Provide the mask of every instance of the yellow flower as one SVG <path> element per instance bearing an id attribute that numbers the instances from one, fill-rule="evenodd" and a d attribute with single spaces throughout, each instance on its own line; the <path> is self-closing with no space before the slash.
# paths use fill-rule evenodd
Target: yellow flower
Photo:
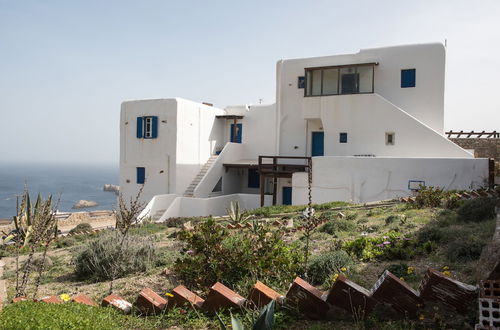
<path id="1" fill-rule="evenodd" d="M 174 295 L 172 294 L 167 292 L 165 295 L 168 297 L 174 297 Z"/>
<path id="2" fill-rule="evenodd" d="M 419 321 L 420 319 L 421 321 L 425 319 L 425 316 L 421 314 L 419 317 Z"/>
<path id="3" fill-rule="evenodd" d="M 61 300 L 64 300 L 62 301 L 67 302 L 71 300 L 71 299 L 70 295 L 66 294 L 61 294 L 60 296 Z"/>
<path id="4" fill-rule="evenodd" d="M 450 271 L 446 270 L 443 272 L 443 275 L 450 277 L 452 276 L 452 273 Z"/>
<path id="5" fill-rule="evenodd" d="M 347 270 L 347 268 L 346 267 L 342 267 L 340 270 L 343 272 L 346 272 Z"/>
<path id="6" fill-rule="evenodd" d="M 447 266 L 445 266 L 442 268 L 444 271 L 449 270 L 449 267 Z"/>
<path id="7" fill-rule="evenodd" d="M 332 276 L 332 280 L 334 283 L 337 279 L 339 275 L 339 273 L 338 275 L 337 273 Z"/>
<path id="8" fill-rule="evenodd" d="M 404 277 L 402 277 L 398 278 L 402 281 L 405 281 Z"/>
<path id="9" fill-rule="evenodd" d="M 410 275 L 414 273 L 414 267 L 409 266 L 407 269 L 407 274 Z"/>

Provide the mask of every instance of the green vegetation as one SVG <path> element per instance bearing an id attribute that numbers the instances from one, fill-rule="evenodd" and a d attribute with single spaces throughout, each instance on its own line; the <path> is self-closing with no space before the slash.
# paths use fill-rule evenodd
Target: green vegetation
<path id="1" fill-rule="evenodd" d="M 313 284 L 322 284 L 333 274 L 345 272 L 353 267 L 355 263 L 353 259 L 344 251 L 339 250 L 337 251 L 331 251 L 315 256 L 311 259 L 308 271 L 310 275 L 310 279 Z"/>
<path id="2" fill-rule="evenodd" d="M 148 286 L 160 294 L 170 291 L 179 282 L 202 296 L 218 280 L 245 297 L 257 279 L 284 295 L 295 276 L 305 277 L 304 253 L 305 239 L 303 230 L 289 231 L 282 225 L 272 225 L 277 220 L 293 219 L 294 228 L 307 226 L 307 221 L 302 214 L 306 206 L 279 206 L 262 208 L 251 212 L 243 212 L 234 205 L 231 218 L 173 218 L 166 224 L 146 223 L 138 224 L 127 214 L 122 214 L 122 226 L 120 231 L 95 233 L 63 238 L 51 243 L 48 249 L 52 263 L 41 280 L 40 295 L 70 293 L 77 286 L 98 302 L 107 291 L 108 282 L 116 281 L 113 291 L 130 301 L 135 300 L 141 288 Z M 371 287 L 386 268 L 414 288 L 418 286 L 428 266 L 441 270 L 447 275 L 467 283 L 476 284 L 479 276 L 476 272 L 479 257 L 484 246 L 491 238 L 495 228 L 494 200 L 488 197 L 462 202 L 454 194 L 431 188 L 422 189 L 418 206 L 399 203 L 367 208 L 354 207 L 346 203 L 328 203 L 315 206 L 317 223 L 327 221 L 310 231 L 310 257 L 306 280 L 323 290 L 328 290 L 340 273 L 365 288 Z M 38 318 L 32 328 L 47 328 L 43 322 L 51 322 L 53 328 L 85 328 L 90 321 L 95 329 L 153 329 L 175 327 L 191 329 L 205 328 L 220 329 L 222 323 L 226 328 L 232 324 L 231 313 L 219 313 L 220 320 L 214 315 L 188 309 L 174 309 L 154 317 L 122 316 L 111 309 L 95 308 L 68 303 L 59 306 L 37 303 L 22 303 L 8 306 L 0 315 L 0 328 L 12 329 L 14 324 L 25 324 L 27 319 Z M 425 321 L 382 321 L 383 312 L 377 311 L 363 320 L 343 320 L 315 321 L 305 320 L 294 309 L 277 307 L 274 316 L 274 329 L 326 329 L 375 328 L 380 329 L 461 328 L 465 323 L 474 324 L 474 316 L 464 315 L 446 319 L 433 310 L 425 315 Z M 259 310 L 244 309 L 231 312 L 249 330 L 259 315 Z M 15 294 L 12 289 L 15 282 L 14 258 L 10 257 L 5 273 L 9 288 L 9 299 Z M 250 224 L 250 228 L 226 229 L 226 224 L 244 221 Z M 0 255 L 16 256 L 15 246 L 2 246 Z M 25 247 L 17 249 L 24 260 L 31 250 Z M 32 260 L 33 267 L 38 268 L 37 254 L 44 251 L 42 246 Z M 191 221 L 192 230 L 186 230 L 182 224 Z M 70 266 L 73 257 L 76 270 Z M 51 316 L 59 308 L 59 315 Z M 334 208 L 346 206 L 342 211 Z"/>
<path id="3" fill-rule="evenodd" d="M 92 226 L 88 223 L 80 223 L 69 231 L 69 234 L 74 234 L 87 233 L 92 231 L 93 230 Z"/>
<path id="4" fill-rule="evenodd" d="M 136 235 L 129 235 L 125 237 L 119 236 L 114 233 L 108 233 L 107 235 L 103 235 L 91 241 L 76 252 L 74 259 L 75 269 L 75 273 L 79 278 L 92 281 L 100 281 L 109 280 L 140 272 L 145 272 L 154 267 L 158 260 L 158 254 L 152 240 Z"/>
<path id="5" fill-rule="evenodd" d="M 254 284 L 256 280 L 267 281 L 268 284 L 277 288 L 286 288 L 296 275 L 301 272 L 302 256 L 296 243 L 288 245 L 282 240 L 282 233 L 267 226 L 257 226 L 252 230 L 242 230 L 231 235 L 225 228 L 216 228 L 216 221 L 210 218 L 200 224 L 192 231 L 181 231 L 179 239 L 187 243 L 187 250 L 184 256 L 176 261 L 174 270 L 187 285 L 192 288 L 206 289 L 218 281 L 230 287 L 247 287 Z"/>
<path id="6" fill-rule="evenodd" d="M 25 329 L 124 329 L 142 328 L 144 321 L 131 316 L 125 316 L 110 308 L 93 307 L 74 303 L 68 303 L 59 305 L 55 304 L 39 303 L 26 301 L 6 306 L 0 313 L 0 329 L 10 330 Z"/>
<path id="7" fill-rule="evenodd" d="M 465 201 L 457 210 L 457 213 L 460 220 L 464 222 L 481 222 L 495 217 L 495 206 L 496 202 L 493 198 L 485 197 L 481 197 L 479 198 Z"/>

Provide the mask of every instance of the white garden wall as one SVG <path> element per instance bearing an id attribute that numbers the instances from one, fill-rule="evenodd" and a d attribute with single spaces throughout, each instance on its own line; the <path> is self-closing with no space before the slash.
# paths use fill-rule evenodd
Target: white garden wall
<path id="1" fill-rule="evenodd" d="M 414 158 L 370 157 L 313 157 L 313 181 L 312 196 L 315 204 L 333 201 L 346 201 L 360 203 L 389 199 L 408 196 L 412 193 L 408 186 L 410 180 L 424 181 L 426 186 L 442 187 L 448 190 L 453 189 L 476 189 L 484 186 L 488 178 L 488 159 L 448 158 Z M 293 204 L 307 204 L 307 173 L 294 173 L 293 178 Z"/>

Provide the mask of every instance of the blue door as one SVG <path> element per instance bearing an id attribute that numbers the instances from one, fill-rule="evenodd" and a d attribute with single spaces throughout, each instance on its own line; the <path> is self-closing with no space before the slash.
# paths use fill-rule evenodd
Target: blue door
<path id="1" fill-rule="evenodd" d="M 282 194 L 282 204 L 285 205 L 292 205 L 292 187 L 283 187 Z"/>
<path id="2" fill-rule="evenodd" d="M 230 131 L 231 129 L 230 136 L 230 142 L 241 143 L 242 141 L 242 124 L 240 123 L 238 124 L 236 124 L 236 138 L 234 136 L 234 126 L 235 124 L 231 124 Z"/>
<path id="3" fill-rule="evenodd" d="M 324 132 L 312 132 L 312 150 L 311 154 L 313 157 L 316 156 L 323 156 L 324 154 Z"/>

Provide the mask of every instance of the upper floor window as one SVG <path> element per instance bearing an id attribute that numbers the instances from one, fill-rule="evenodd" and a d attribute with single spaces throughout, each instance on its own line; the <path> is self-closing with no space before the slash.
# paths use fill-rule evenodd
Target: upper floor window
<path id="1" fill-rule="evenodd" d="M 336 66 L 316 68 L 309 68 L 305 69 L 306 77 L 306 85 L 305 96 L 319 96 L 347 94 L 374 93 L 374 88 L 373 84 L 374 78 L 374 66 L 378 63 L 369 63 L 365 64 L 344 66 Z"/>
<path id="2" fill-rule="evenodd" d="M 404 69 L 402 70 L 401 71 L 401 88 L 406 88 L 415 87 L 416 85 L 416 69 Z"/>
<path id="3" fill-rule="evenodd" d="M 137 138 L 141 138 L 150 139 L 157 138 L 158 132 L 158 117 L 156 116 L 144 116 L 142 117 L 137 117 Z"/>

